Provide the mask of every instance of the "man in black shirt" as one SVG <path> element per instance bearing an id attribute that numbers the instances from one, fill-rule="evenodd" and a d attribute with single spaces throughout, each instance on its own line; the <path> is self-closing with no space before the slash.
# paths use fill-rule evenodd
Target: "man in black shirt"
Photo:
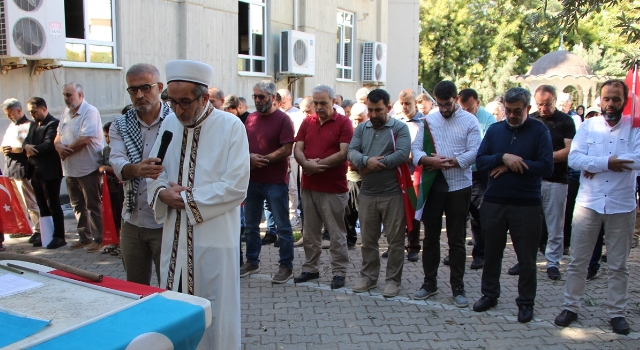
<path id="1" fill-rule="evenodd" d="M 542 239 L 541 243 L 546 245 L 545 253 L 547 273 L 549 278 L 553 280 L 559 280 L 561 276 L 559 269 L 559 264 L 563 254 L 564 238 L 564 218 L 568 186 L 568 156 L 572 140 L 576 132 L 575 124 L 572 118 L 555 107 L 557 96 L 555 88 L 549 85 L 540 85 L 533 95 L 539 110 L 531 116 L 544 123 L 550 131 L 553 147 L 554 170 L 552 176 L 543 178 L 541 187 L 543 208 L 548 236 L 546 240 Z"/>

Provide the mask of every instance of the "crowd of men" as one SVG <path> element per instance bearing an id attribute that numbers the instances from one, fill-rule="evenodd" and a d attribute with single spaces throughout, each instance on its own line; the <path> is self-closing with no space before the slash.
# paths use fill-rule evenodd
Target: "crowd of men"
<path id="1" fill-rule="evenodd" d="M 69 247 L 95 253 L 102 247 L 101 182 L 103 170 L 112 173 L 123 186 L 120 247 L 128 281 L 150 285 L 154 265 L 160 287 L 211 299 L 213 324 L 203 338 L 211 349 L 240 348 L 240 279 L 260 271 L 261 246 L 273 243 L 279 244 L 279 268 L 272 283 L 305 282 L 319 278 L 322 248 L 329 248 L 333 290 L 344 287 L 350 250 L 355 248 L 360 228 L 362 258 L 361 279 L 351 289 L 358 294 L 378 287 L 382 257 L 387 259 L 383 296 L 391 298 L 400 294 L 405 254 L 410 262 L 422 259 L 424 282 L 412 298 L 424 300 L 438 293 L 442 219 L 445 214 L 448 255 L 442 262 L 450 267 L 450 286 L 455 306 L 468 307 L 464 279 L 466 264 L 466 224 L 470 218 L 473 247 L 471 269 L 482 269 L 482 296 L 472 307 L 480 313 L 496 305 L 500 296 L 500 272 L 508 233 L 511 237 L 518 262 L 509 272 L 518 275 L 518 322 L 531 321 L 536 294 L 536 253 L 543 245 L 549 279 L 561 279 L 559 264 L 570 242 L 570 256 L 562 312 L 554 322 L 565 327 L 577 318 L 586 281 L 594 277 L 590 263 L 605 240 L 609 267 L 608 311 L 614 333 L 629 333 L 625 317 L 628 276 L 627 260 L 632 243 L 636 211 L 636 174 L 640 167 L 640 134 L 621 113 L 628 99 L 628 87 L 620 80 L 609 80 L 601 86 L 601 116 L 577 121 L 555 107 L 559 96 L 553 86 L 541 85 L 533 94 L 537 112 L 531 114 L 531 92 L 514 87 L 484 109 L 474 89 L 458 90 L 453 81 L 438 82 L 431 97 L 408 90 L 400 92 L 395 113 L 389 93 L 382 89 L 359 89 L 355 101 L 345 100 L 327 85 L 317 85 L 310 95 L 294 100 L 290 92 L 265 79 L 252 88 L 256 112 L 249 113 L 246 100 L 211 86 L 213 69 L 197 61 L 179 60 L 166 64 L 167 85 L 161 82 L 159 69 L 149 64 L 136 64 L 125 73 L 132 106 L 103 131 L 98 110 L 85 101 L 81 84 L 66 83 L 62 90 L 66 107 L 59 121 L 47 112 L 47 103 L 37 96 L 27 101 L 28 119 L 17 99 L 7 99 L 1 106 L 11 122 L 2 143 L 6 161 L 5 173 L 21 188 L 35 230 L 28 242 L 42 246 L 38 220 L 51 215 L 54 225 L 53 240 L 46 247 L 53 250 L 66 245 L 59 195 L 63 175 L 78 224 L 78 240 Z M 570 171 L 578 173 L 579 188 L 571 212 L 564 212 L 570 192 Z M 300 274 L 294 278 L 294 245 L 304 246 L 305 257 Z M 381 255 L 378 242 L 384 232 L 389 249 Z M 570 239 L 565 238 L 566 216 L 572 216 Z M 259 233 L 264 214 L 269 227 L 263 239 Z M 303 239 L 294 243 L 293 229 L 303 231 Z M 416 202 L 409 205 L 411 188 L 416 192 Z M 403 178 L 407 171 L 414 177 L 409 184 Z M 241 252 L 241 238 L 246 241 L 246 253 Z M 108 165 L 102 161 L 103 152 L 108 152 Z M 420 241 L 421 223 L 424 227 L 424 238 Z M 103 138 L 110 144 L 103 151 Z"/>

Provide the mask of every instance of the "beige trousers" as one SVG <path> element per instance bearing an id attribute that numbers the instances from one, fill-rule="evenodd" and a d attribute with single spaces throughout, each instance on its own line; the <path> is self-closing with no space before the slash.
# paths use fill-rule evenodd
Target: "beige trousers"
<path id="1" fill-rule="evenodd" d="M 344 219 L 345 208 L 348 200 L 348 193 L 340 193 L 342 194 L 319 192 L 302 189 L 302 205 L 304 216 L 303 228 L 304 234 L 304 241 L 303 239 L 306 260 L 302 267 L 302 271 L 314 273 L 319 272 L 320 265 L 319 261 L 322 251 L 322 227 L 324 226 L 330 234 L 330 241 L 331 267 L 334 276 L 345 276 L 349 260 L 346 239 L 346 225 Z"/>
<path id="2" fill-rule="evenodd" d="M 14 179 L 21 195 L 28 210 L 29 216 L 33 225 L 31 230 L 34 232 L 40 232 L 39 220 L 40 218 L 40 211 L 36 201 L 33 189 L 31 184 L 29 180 L 25 179 Z"/>
<path id="3" fill-rule="evenodd" d="M 380 266 L 379 240 L 381 235 L 381 224 L 383 224 L 389 246 L 385 281 L 389 284 L 400 285 L 404 261 L 405 247 L 406 220 L 402 194 L 387 196 L 371 196 L 360 193 L 359 198 L 359 218 L 361 226 L 362 246 L 362 260 L 361 277 L 371 281 L 378 281 Z"/>

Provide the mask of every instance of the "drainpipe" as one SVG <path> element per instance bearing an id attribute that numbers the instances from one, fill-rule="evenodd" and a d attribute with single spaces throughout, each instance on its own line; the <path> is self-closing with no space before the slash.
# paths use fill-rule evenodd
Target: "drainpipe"
<path id="1" fill-rule="evenodd" d="M 294 0 L 293 3 L 293 30 L 298 30 L 298 0 Z"/>

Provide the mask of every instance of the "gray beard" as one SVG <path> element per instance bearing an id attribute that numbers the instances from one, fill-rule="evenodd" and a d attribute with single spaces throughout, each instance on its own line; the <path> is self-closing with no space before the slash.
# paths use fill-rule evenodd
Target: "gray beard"
<path id="1" fill-rule="evenodd" d="M 621 119 L 622 115 L 621 113 L 617 113 L 613 114 L 603 114 L 603 118 L 604 117 L 606 121 L 610 121 L 617 122 Z"/>

